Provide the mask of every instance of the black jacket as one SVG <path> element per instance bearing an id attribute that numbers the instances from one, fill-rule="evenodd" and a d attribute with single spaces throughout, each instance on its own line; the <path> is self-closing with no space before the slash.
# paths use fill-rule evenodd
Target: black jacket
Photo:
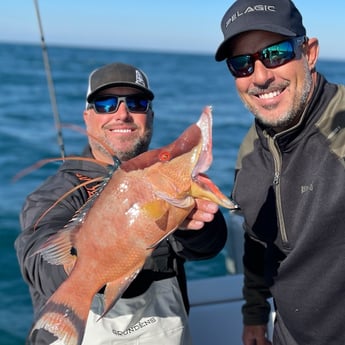
<path id="1" fill-rule="evenodd" d="M 244 294 L 247 303 L 243 306 L 244 323 L 250 325 L 267 323 L 269 308 L 266 299 L 272 295 L 277 309 L 277 319 L 274 335 L 274 345 L 296 345 L 338 345 L 345 342 L 345 199 L 345 87 L 329 83 L 319 74 L 312 98 L 299 123 L 289 130 L 276 134 L 271 133 L 256 122 L 250 130 L 241 147 L 238 159 L 233 196 L 243 211 L 245 235 L 244 262 L 245 277 Z"/>
<path id="2" fill-rule="evenodd" d="M 67 277 L 63 267 L 52 265 L 43 260 L 40 255 L 31 255 L 53 234 L 63 228 L 66 224 L 95 191 L 96 182 L 76 190 L 58 203 L 35 225 L 40 216 L 63 195 L 72 188 L 87 180 L 97 177 L 107 175 L 107 170 L 92 162 L 66 160 L 56 174 L 48 178 L 38 189 L 28 196 L 21 213 L 20 218 L 22 230 L 15 243 L 18 259 L 23 277 L 29 286 L 35 312 L 35 316 L 51 295 Z M 197 260 L 210 258 L 218 254 L 225 244 L 227 235 L 226 223 L 220 210 L 212 223 L 207 223 L 201 231 L 187 231 L 177 230 L 170 236 L 166 240 L 162 241 L 147 260 L 141 272 L 124 293 L 123 297 L 129 298 L 143 293 L 153 281 L 176 276 L 178 278 L 187 311 L 189 307 L 186 286 L 185 270 L 183 265 L 186 260 Z M 84 152 L 85 157 L 92 157 L 89 147 Z"/>

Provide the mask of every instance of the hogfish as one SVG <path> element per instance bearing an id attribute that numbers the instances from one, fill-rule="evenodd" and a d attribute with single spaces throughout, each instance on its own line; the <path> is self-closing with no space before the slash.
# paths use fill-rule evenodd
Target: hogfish
<path id="1" fill-rule="evenodd" d="M 104 316 L 134 279 L 157 244 L 179 227 L 194 207 L 196 197 L 211 200 L 228 209 L 236 208 L 233 202 L 225 196 L 207 176 L 203 174 L 212 164 L 212 115 L 210 107 L 205 107 L 197 123 L 191 125 L 172 143 L 164 147 L 148 151 L 130 160 L 121 163 L 112 175 L 95 200 L 89 206 L 89 202 L 77 213 L 73 220 L 44 244 L 37 253 L 50 263 L 63 265 L 70 268 L 68 277 L 48 300 L 32 330 L 43 328 L 57 337 L 64 345 L 81 345 L 89 312 L 94 295 L 104 287 Z"/>

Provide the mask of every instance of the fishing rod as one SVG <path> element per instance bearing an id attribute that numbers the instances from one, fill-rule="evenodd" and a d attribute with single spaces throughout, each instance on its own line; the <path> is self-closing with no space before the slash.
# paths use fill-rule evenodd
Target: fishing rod
<path id="1" fill-rule="evenodd" d="M 34 0 L 34 3 L 36 11 L 36 15 L 38 22 L 41 38 L 41 44 L 45 69 L 47 80 L 49 91 L 50 98 L 52 107 L 55 125 L 57 133 L 57 137 L 58 145 L 60 149 L 61 158 L 64 159 L 65 157 L 64 141 L 63 139 L 61 122 L 58 110 L 55 91 L 54 85 L 51 72 L 47 48 L 45 42 L 42 24 L 40 14 L 38 3 L 38 0 Z"/>

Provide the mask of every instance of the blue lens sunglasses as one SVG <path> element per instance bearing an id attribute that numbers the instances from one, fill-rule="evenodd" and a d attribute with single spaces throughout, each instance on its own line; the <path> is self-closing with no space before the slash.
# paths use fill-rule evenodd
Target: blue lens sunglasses
<path id="1" fill-rule="evenodd" d="M 132 113 L 146 113 L 148 110 L 150 102 L 148 99 L 140 95 L 117 96 L 115 95 L 102 95 L 102 96 L 93 100 L 89 103 L 89 107 L 93 108 L 97 114 L 108 114 L 115 113 L 118 109 L 121 102 L 124 102 L 126 106 L 128 111 Z"/>

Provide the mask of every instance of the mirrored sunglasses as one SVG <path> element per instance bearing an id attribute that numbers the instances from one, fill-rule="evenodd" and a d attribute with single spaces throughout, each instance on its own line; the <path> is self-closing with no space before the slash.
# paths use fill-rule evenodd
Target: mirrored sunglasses
<path id="1" fill-rule="evenodd" d="M 293 60 L 296 56 L 296 49 L 307 41 L 307 37 L 303 36 L 298 37 L 282 41 L 269 46 L 253 54 L 241 55 L 231 57 L 226 59 L 226 62 L 229 69 L 233 76 L 237 78 L 246 77 L 250 75 L 254 72 L 255 61 L 260 60 L 266 68 L 273 68 L 281 66 Z"/>
<path id="2" fill-rule="evenodd" d="M 146 113 L 148 110 L 150 102 L 149 100 L 141 95 L 116 96 L 114 95 L 104 95 L 104 96 L 96 98 L 89 103 L 90 107 L 94 109 L 97 114 L 108 114 L 115 113 L 118 109 L 121 102 L 124 102 L 126 106 L 128 111 L 132 113 Z"/>

